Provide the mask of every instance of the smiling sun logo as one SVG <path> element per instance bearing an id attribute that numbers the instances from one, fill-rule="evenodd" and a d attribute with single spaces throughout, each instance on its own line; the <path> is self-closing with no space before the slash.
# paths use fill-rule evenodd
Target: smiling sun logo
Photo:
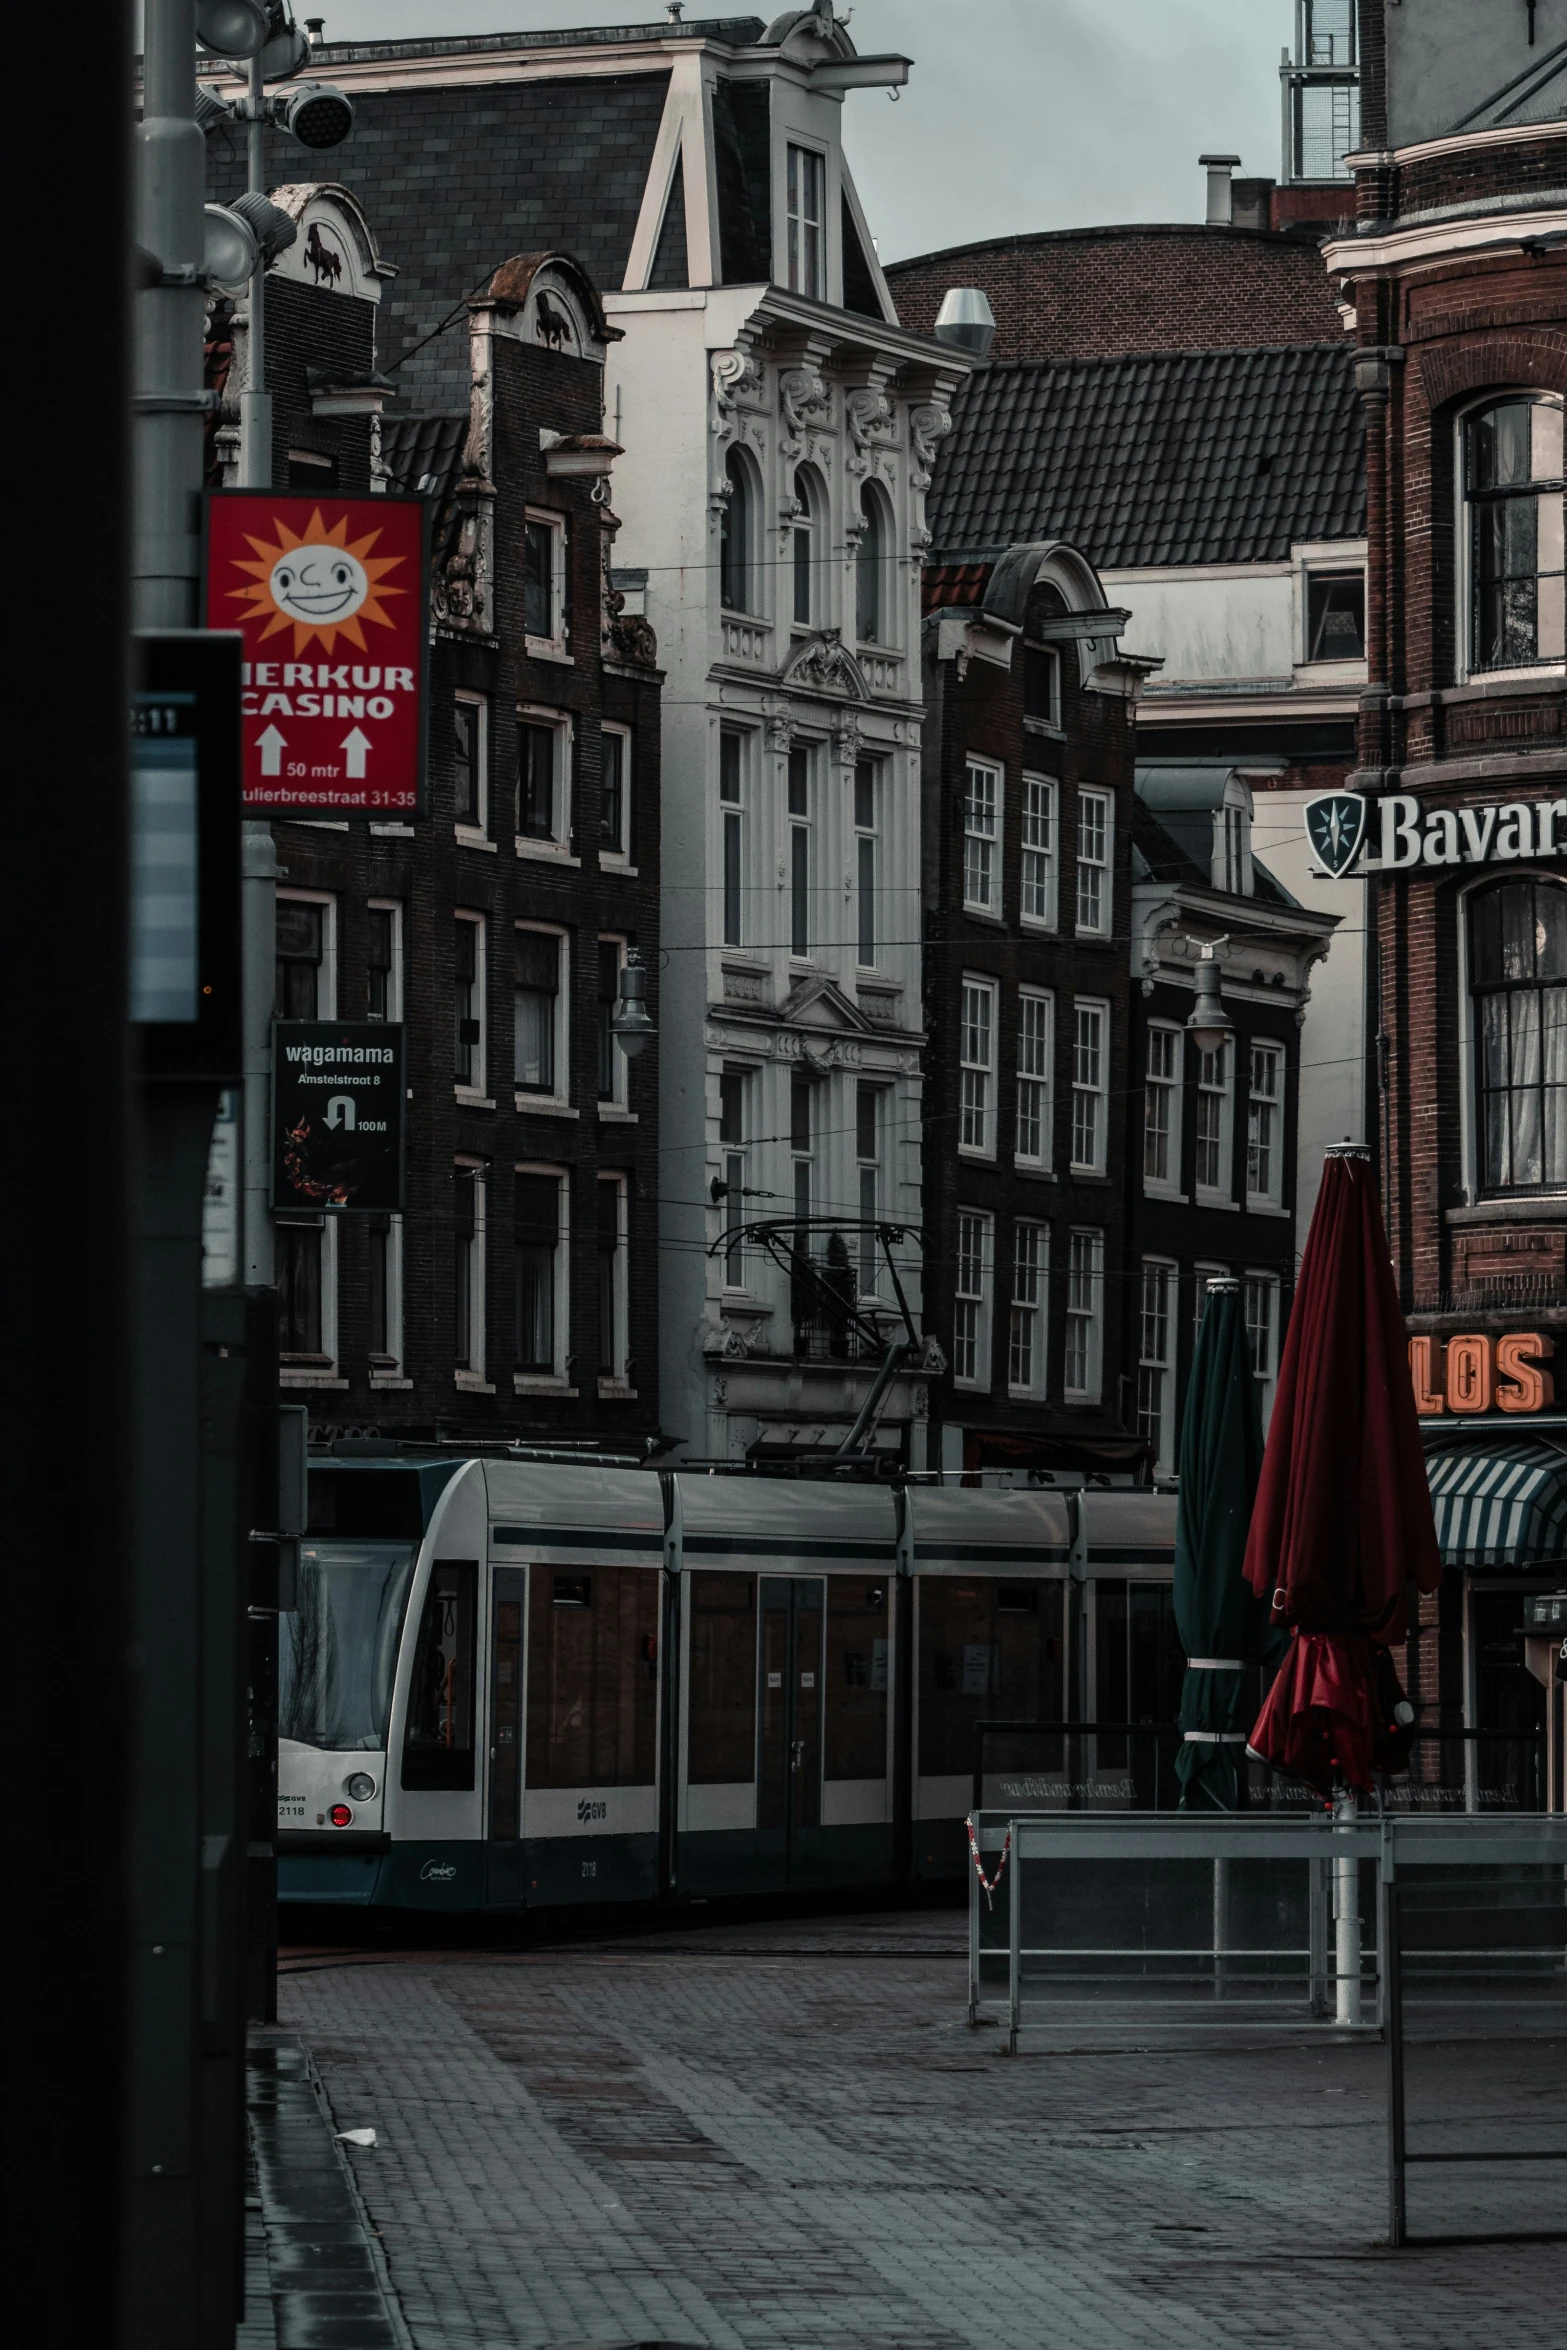
<path id="1" fill-rule="evenodd" d="M 257 560 L 236 560 L 236 569 L 252 575 L 252 584 L 229 591 L 249 603 L 244 620 L 263 620 L 262 641 L 292 626 L 294 655 L 298 657 L 314 636 L 330 656 L 339 632 L 362 651 L 367 649 L 362 620 L 389 627 L 395 624 L 381 600 L 407 591 L 383 584 L 384 576 L 404 560 L 401 556 L 377 559 L 371 553 L 381 534 L 377 529 L 350 543 L 346 515 L 328 530 L 318 507 L 301 535 L 277 518 L 275 542 L 246 535 Z"/>

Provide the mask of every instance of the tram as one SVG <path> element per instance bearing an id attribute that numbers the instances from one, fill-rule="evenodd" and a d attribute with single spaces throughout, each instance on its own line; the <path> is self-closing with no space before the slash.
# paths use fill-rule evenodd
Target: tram
<path id="1" fill-rule="evenodd" d="M 485 1912 L 594 1901 L 635 1902 L 949 1878 L 961 1872 L 979 1721 L 1172 1720 L 1183 1666 L 1171 1619 L 1175 1499 L 1141 1489 L 1015 1490 L 832 1483 L 481 1458 L 313 1463 L 310 1533 L 301 1544 L 296 1610 L 280 1619 L 278 1885 L 282 1901 Z"/>

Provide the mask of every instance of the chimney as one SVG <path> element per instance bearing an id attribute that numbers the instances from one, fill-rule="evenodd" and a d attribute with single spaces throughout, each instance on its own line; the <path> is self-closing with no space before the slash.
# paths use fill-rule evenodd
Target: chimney
<path id="1" fill-rule="evenodd" d="M 1198 157 L 1199 164 L 1207 171 L 1207 226 L 1230 226 L 1233 222 L 1232 172 L 1242 164 L 1240 155 L 1207 153 Z"/>
<path id="2" fill-rule="evenodd" d="M 968 351 L 982 361 L 987 358 L 995 335 L 996 325 L 990 302 L 982 289 L 953 287 L 946 291 L 936 317 L 934 330 L 936 338 L 957 348 Z"/>

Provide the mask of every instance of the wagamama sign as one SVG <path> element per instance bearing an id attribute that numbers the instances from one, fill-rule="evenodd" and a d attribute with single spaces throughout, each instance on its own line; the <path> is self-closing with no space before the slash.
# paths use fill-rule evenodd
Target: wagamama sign
<path id="1" fill-rule="evenodd" d="M 1567 798 L 1426 809 L 1413 794 L 1390 794 L 1374 802 L 1356 793 L 1340 792 L 1318 796 L 1305 804 L 1304 820 L 1310 846 L 1331 878 L 1345 878 L 1359 861 L 1364 872 L 1394 872 L 1426 867 L 1473 865 L 1567 855 Z M 1378 843 L 1374 852 L 1367 847 L 1374 832 Z"/>

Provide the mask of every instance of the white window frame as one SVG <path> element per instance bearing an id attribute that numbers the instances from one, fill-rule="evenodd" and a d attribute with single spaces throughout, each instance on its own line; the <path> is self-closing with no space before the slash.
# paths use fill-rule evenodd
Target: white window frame
<path id="1" fill-rule="evenodd" d="M 1055 1002 L 1053 991 L 1023 985 L 1018 991 L 1014 1163 L 1019 1169 L 1047 1173 L 1053 1166 L 1054 1116 Z M 1025 1147 L 1027 1130 L 1038 1125 L 1038 1151 Z"/>
<path id="2" fill-rule="evenodd" d="M 277 900 L 315 904 L 323 907 L 322 932 L 322 954 L 317 985 L 317 1018 L 328 1020 L 338 1018 L 338 948 L 339 914 L 338 900 L 335 893 L 291 886 L 276 889 Z"/>
<path id="3" fill-rule="evenodd" d="M 386 1351 L 369 1356 L 369 1385 L 373 1388 L 409 1388 L 412 1383 L 403 1375 L 406 1343 L 404 1311 L 404 1217 L 395 1211 L 388 1219 L 386 1273 Z"/>
<path id="4" fill-rule="evenodd" d="M 631 862 L 633 773 L 633 732 L 629 726 L 619 722 L 601 721 L 600 736 L 614 737 L 622 743 L 622 781 L 621 846 L 613 849 L 605 847 L 601 837 L 598 845 L 599 867 L 635 876 L 637 870 Z M 603 782 L 601 763 L 601 811 Z"/>
<path id="5" fill-rule="evenodd" d="M 856 1213 L 861 1224 L 878 1222 L 884 1214 L 883 1185 L 884 1137 L 892 1089 L 883 1084 L 860 1077 L 855 1079 L 855 1155 L 857 1186 Z M 856 1277 L 861 1293 L 874 1292 L 881 1264 L 875 1235 L 860 1232 Z M 861 1102 L 868 1095 L 871 1106 L 871 1152 L 868 1157 L 863 1150 Z"/>
<path id="6" fill-rule="evenodd" d="M 1003 916 L 1003 813 L 1005 769 L 994 761 L 971 755 L 966 758 L 963 807 L 962 887 L 964 911 L 999 921 Z M 984 896 L 974 895 L 972 887 L 983 877 Z"/>
<path id="7" fill-rule="evenodd" d="M 1063 1376 L 1063 1398 L 1070 1403 L 1098 1405 L 1102 1398 L 1103 1376 L 1105 1231 L 1102 1227 L 1073 1227 L 1068 1236 L 1066 1304 L 1066 1339 Z"/>
<path id="8" fill-rule="evenodd" d="M 635 1396 L 629 1377 L 629 1180 L 626 1172 L 600 1169 L 597 1178 L 598 1185 L 613 1187 L 616 1195 L 616 1245 L 611 1298 L 613 1368 L 607 1373 L 600 1368 L 596 1372 L 597 1393 L 602 1397 L 627 1399 Z M 601 1303 L 597 1291 L 599 1267 L 598 1227 L 595 1222 L 595 1314 Z M 595 1194 L 595 1206 L 603 1194 Z"/>
<path id="9" fill-rule="evenodd" d="M 553 1177 L 557 1185 L 557 1233 L 553 1274 L 553 1369 L 547 1373 L 513 1371 L 513 1392 L 573 1396 L 576 1391 L 569 1383 L 567 1368 L 569 1337 L 569 1276 L 571 1241 L 571 1188 L 569 1171 L 555 1162 L 530 1160 L 515 1162 L 513 1175 Z"/>
<path id="10" fill-rule="evenodd" d="M 955 1387 L 987 1393 L 991 1387 L 991 1303 L 994 1275 L 994 1217 L 986 1211 L 962 1206 L 956 1211 L 954 1270 L 953 1367 Z M 966 1362 L 972 1366 L 967 1371 L 958 1367 Z"/>
<path id="11" fill-rule="evenodd" d="M 996 1155 L 996 1113 L 1000 982 L 986 974 L 963 972 L 960 981 L 959 1026 L 959 1108 L 958 1155 L 993 1160 Z"/>
<path id="12" fill-rule="evenodd" d="M 1110 1076 L 1112 1036 L 1110 1003 L 1104 999 L 1081 997 L 1073 999 L 1073 1027 L 1071 1167 L 1073 1174 L 1103 1176 L 1107 1171 Z M 1085 1105 L 1092 1104 L 1093 1157 L 1081 1157 L 1079 1147 L 1084 1131 L 1084 1112 Z M 1097 1021 L 1097 1031 L 1092 1033 L 1088 1023 Z"/>
<path id="13" fill-rule="evenodd" d="M 1115 840 L 1115 802 L 1113 793 L 1101 787 L 1080 784 L 1078 788 L 1078 816 L 1076 853 L 1076 935 L 1083 937 L 1109 938 L 1113 932 L 1113 895 Z M 1098 809 L 1101 821 L 1092 829 L 1102 831 L 1103 856 L 1089 856 L 1085 851 L 1085 837 L 1089 830 L 1088 820 L 1091 809 Z M 1092 919 L 1085 919 L 1086 878 L 1098 874 L 1098 907 Z"/>
<path id="14" fill-rule="evenodd" d="M 855 845 L 854 890 L 856 970 L 871 971 L 877 970 L 881 939 L 880 907 L 881 825 L 887 761 L 863 752 L 856 762 L 851 784 L 851 812 Z M 862 771 L 868 771 L 870 795 L 870 823 L 860 821 L 860 783 Z M 867 887 L 870 901 L 871 960 L 867 962 L 861 958 L 864 930 Z"/>
<path id="15" fill-rule="evenodd" d="M 1234 1196 L 1234 1147 L 1235 1039 L 1230 1037 L 1211 1053 L 1198 1046 L 1196 1129 L 1194 1165 L 1194 1196 L 1198 1205 L 1237 1208 Z M 1202 1180 L 1204 1103 L 1218 1100 L 1220 1125 L 1218 1138 L 1219 1182 L 1215 1185 Z M 1215 1085 L 1205 1072 L 1217 1062 L 1223 1085 Z"/>
<path id="16" fill-rule="evenodd" d="M 372 897 L 367 900 L 366 911 L 391 914 L 391 962 L 388 976 L 386 1020 L 388 1024 L 402 1022 L 405 1016 L 404 1005 L 405 952 L 404 947 L 405 923 L 405 909 L 403 901 L 394 898 Z M 368 956 L 367 952 L 366 981 L 366 995 L 368 1000 Z"/>
<path id="17" fill-rule="evenodd" d="M 719 730 L 717 874 L 718 918 L 713 932 L 723 948 L 742 949 L 746 943 L 748 823 L 748 790 L 755 753 L 756 729 L 723 726 Z M 731 737 L 737 745 L 735 798 L 724 797 L 723 742 Z M 734 938 L 729 937 L 728 867 L 730 837 L 735 841 L 735 875 Z"/>
<path id="18" fill-rule="evenodd" d="M 1473 529 L 1464 462 L 1468 422 L 1481 411 L 1516 400 L 1555 406 L 1562 415 L 1564 443 L 1567 439 L 1567 400 L 1534 387 L 1498 384 L 1465 404 L 1454 416 L 1452 456 L 1457 546 L 1454 580 L 1458 602 L 1455 617 L 1455 667 L 1458 683 L 1514 679 L 1547 682 L 1567 675 L 1567 658 L 1552 658 L 1507 668 L 1481 668 L 1475 663 Z"/>
<path id="19" fill-rule="evenodd" d="M 726 1187 L 725 1196 L 716 1204 L 720 1222 L 719 1238 L 726 1243 L 720 1255 L 723 1289 L 737 1295 L 748 1292 L 746 1244 L 736 1236 L 746 1217 L 744 1194 L 749 1182 L 753 1090 L 761 1082 L 757 1069 L 747 1064 L 723 1063 L 719 1071 L 717 1148 L 720 1178 Z M 726 1137 L 723 1130 L 723 1088 L 725 1079 L 737 1082 L 740 1108 L 740 1135 Z"/>
<path id="20" fill-rule="evenodd" d="M 819 745 L 796 738 L 786 754 L 783 822 L 785 827 L 787 934 L 785 945 L 789 962 L 797 966 L 814 964 L 821 940 L 813 938 L 813 930 L 826 914 L 817 888 L 818 818 L 825 797 Z M 804 835 L 803 863 L 804 893 L 803 909 L 805 940 L 803 948 L 795 944 L 795 917 L 799 896 L 797 862 L 800 852 L 797 839 Z M 797 757 L 802 761 L 805 784 L 805 811 L 796 813 L 792 803 L 792 768 Z"/>
<path id="21" fill-rule="evenodd" d="M 1208 1287 L 1214 1281 L 1234 1279 L 1230 1265 L 1218 1262 L 1198 1261 L 1193 1266 L 1194 1289 L 1193 1304 L 1193 1339 L 1194 1347 L 1200 1331 L 1204 1312 L 1206 1308 Z"/>
<path id="22" fill-rule="evenodd" d="M 1248 1339 L 1252 1353 L 1253 1375 L 1257 1382 L 1263 1431 L 1266 1435 L 1276 1393 L 1280 1346 L 1280 1313 L 1282 1285 L 1278 1272 L 1262 1269 L 1247 1269 L 1242 1278 L 1243 1306 Z M 1265 1297 L 1267 1304 L 1265 1359 L 1259 1359 L 1256 1341 L 1259 1323 L 1257 1305 Z"/>
<path id="23" fill-rule="evenodd" d="M 595 1037 L 595 1068 L 594 1073 L 596 1114 L 600 1120 L 633 1123 L 636 1116 L 628 1110 L 628 1058 L 613 1033 L 610 1041 L 611 1093 L 607 1098 L 598 1095 L 597 1037 Z M 600 931 L 595 939 L 597 949 L 612 946 L 616 949 L 617 1003 L 619 999 L 619 974 L 625 970 L 628 944 L 625 934 Z M 595 963 L 595 988 L 597 984 L 597 957 Z"/>
<path id="24" fill-rule="evenodd" d="M 1048 663 L 1051 679 L 1050 714 L 1046 719 L 1024 710 L 1023 723 L 1025 730 L 1045 733 L 1058 739 L 1062 734 L 1062 669 L 1060 647 L 1025 643 L 1021 657 L 1025 661 L 1029 653 L 1042 658 Z"/>
<path id="25" fill-rule="evenodd" d="M 460 687 L 453 693 L 454 704 L 476 710 L 477 813 L 472 819 L 454 818 L 454 835 L 460 844 L 494 853 L 495 844 L 489 837 L 490 805 L 489 753 L 490 749 L 490 695 Z"/>
<path id="26" fill-rule="evenodd" d="M 1246 1169 L 1246 1206 L 1252 1212 L 1283 1212 L 1285 1110 L 1287 1094 L 1287 1047 L 1282 1040 L 1254 1036 L 1249 1042 L 1247 1162 Z M 1272 1092 L 1259 1092 L 1257 1085 L 1259 1062 L 1270 1064 L 1275 1075 Z M 1263 1186 L 1255 1182 L 1259 1149 L 1266 1147 L 1270 1161 L 1269 1181 Z M 1259 1112 L 1272 1111 L 1271 1141 L 1263 1147 L 1258 1140 Z"/>
<path id="27" fill-rule="evenodd" d="M 830 493 L 825 479 L 816 465 L 802 462 L 793 469 L 790 492 L 793 517 L 788 534 L 786 573 L 781 583 L 790 628 L 805 633 L 826 626 L 830 586 Z M 806 541 L 805 569 L 806 611 L 803 617 L 796 610 L 796 585 L 799 573 L 798 545 L 802 536 Z"/>
<path id="28" fill-rule="evenodd" d="M 549 1094 L 529 1090 L 516 1083 L 515 982 L 513 986 L 514 1006 L 513 1088 L 515 1109 L 534 1115 L 576 1116 L 570 1097 L 571 1068 L 570 1059 L 572 1038 L 570 1012 L 570 934 L 563 926 L 530 918 L 513 922 L 513 933 L 527 933 L 552 937 L 557 941 L 557 976 L 555 1046 L 555 1090 Z"/>
<path id="29" fill-rule="evenodd" d="M 1054 932 L 1059 924 L 1059 786 L 1055 778 L 1025 772 L 1022 779 L 1020 878 L 1020 922 L 1023 928 Z"/>
<path id="30" fill-rule="evenodd" d="M 1175 1260 L 1146 1256 L 1142 1259 L 1138 1312 L 1137 1419 L 1139 1435 L 1148 1435 L 1146 1423 L 1156 1416 L 1159 1440 L 1155 1448 L 1154 1475 L 1169 1476 L 1174 1465 L 1176 1355 L 1179 1325 L 1179 1267 Z M 1157 1406 L 1151 1411 L 1148 1399 L 1154 1379 L 1158 1379 Z M 1150 1313 L 1150 1275 L 1157 1285 L 1158 1301 Z M 1162 1351 L 1155 1350 L 1162 1340 Z"/>
<path id="31" fill-rule="evenodd" d="M 1007 1376 L 1009 1397 L 1042 1400 L 1047 1390 L 1048 1313 L 1050 1254 L 1050 1226 L 1043 1221 L 1020 1218 L 1014 1223 Z M 1025 1333 L 1021 1317 L 1027 1317 L 1028 1376 L 1019 1376 L 1020 1340 Z M 1032 1262 L 1028 1261 L 1024 1242 L 1033 1251 Z"/>
<path id="32" fill-rule="evenodd" d="M 806 299 L 826 302 L 830 282 L 828 156 L 821 147 L 794 134 L 787 139 L 784 163 L 784 283 L 790 291 Z M 822 214 L 820 221 L 812 223 L 805 207 L 805 180 L 811 176 L 805 169 L 795 170 L 795 156 L 815 164 Z M 817 268 L 814 273 L 807 271 L 807 231 L 814 225 L 817 236 Z"/>
<path id="33" fill-rule="evenodd" d="M 1251 832 L 1253 810 L 1250 790 L 1239 777 L 1231 776 L 1226 783 L 1220 806 L 1214 811 L 1210 866 L 1211 887 L 1224 894 L 1250 896 L 1254 891 Z"/>
<path id="34" fill-rule="evenodd" d="M 571 660 L 569 646 L 567 546 L 568 519 L 561 511 L 529 505 L 524 510 L 524 526 L 541 524 L 548 527 L 552 536 L 550 594 L 554 629 L 549 636 L 525 635 L 526 652 L 532 657 L 567 662 Z"/>
<path id="35" fill-rule="evenodd" d="M 1151 1020 L 1147 1025 L 1145 1049 L 1142 1187 L 1146 1196 L 1184 1198 L 1181 1182 L 1182 1118 L 1185 1064 L 1184 1030 L 1177 1024 Z M 1161 1176 L 1149 1170 L 1149 1141 L 1155 1130 L 1151 1115 L 1158 1094 L 1167 1117 L 1165 1131 L 1168 1173 Z M 1170 1070 L 1155 1069 L 1155 1039 L 1159 1039 L 1159 1058 L 1171 1061 Z"/>
<path id="36" fill-rule="evenodd" d="M 471 1180 L 474 1214 L 474 1227 L 468 1270 L 467 1307 L 471 1340 L 470 1361 L 466 1366 L 454 1366 L 454 1384 L 463 1391 L 492 1394 L 495 1386 L 487 1380 L 487 1162 L 460 1153 L 454 1160 L 454 1170 L 466 1171 L 466 1179 Z"/>
<path id="37" fill-rule="evenodd" d="M 1368 655 L 1363 653 L 1313 655 L 1311 637 L 1311 586 L 1314 581 L 1334 581 L 1359 577 L 1362 591 L 1363 637 L 1369 622 L 1369 586 L 1363 542 L 1351 542 L 1338 549 L 1331 545 L 1294 549 L 1298 587 L 1297 667 L 1310 670 L 1313 682 L 1364 677 Z"/>
<path id="38" fill-rule="evenodd" d="M 556 735 L 556 747 L 551 834 L 537 837 L 514 830 L 514 851 L 518 857 L 579 867 L 581 860 L 571 849 L 574 732 L 571 714 L 544 705 L 517 705 L 519 761 L 514 787 L 514 818 L 520 820 L 521 810 L 520 749 L 523 729 L 529 726 L 549 727 Z"/>
<path id="39" fill-rule="evenodd" d="M 472 1107 L 493 1108 L 495 1104 L 488 1091 L 490 1032 L 488 998 L 488 924 L 486 914 L 473 909 L 457 907 L 452 910 L 454 923 L 467 923 L 475 932 L 475 951 L 474 1016 L 480 1034 L 472 1049 L 478 1080 L 465 1085 L 453 1077 L 454 1098 L 457 1102 Z"/>
<path id="40" fill-rule="evenodd" d="M 334 1215 L 291 1212 L 278 1217 L 278 1223 L 320 1230 L 321 1344 L 319 1355 L 280 1354 L 279 1381 L 280 1387 L 346 1387 L 349 1383 L 338 1374 L 339 1326 L 338 1295 L 339 1248 L 339 1219 Z"/>

